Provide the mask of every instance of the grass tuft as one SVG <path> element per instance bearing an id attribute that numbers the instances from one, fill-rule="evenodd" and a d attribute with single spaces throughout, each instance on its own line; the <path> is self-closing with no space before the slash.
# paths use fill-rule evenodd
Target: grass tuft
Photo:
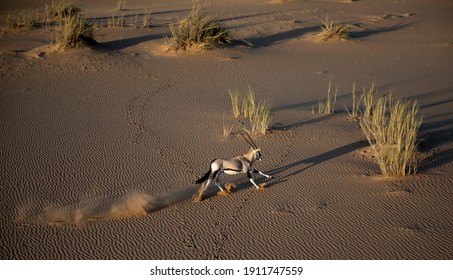
<path id="1" fill-rule="evenodd" d="M 363 88 L 362 98 L 365 108 L 365 112 L 364 110 L 363 114 L 365 118 L 369 118 L 372 116 L 373 112 L 374 104 L 376 99 L 376 95 L 378 90 L 374 82 L 373 82 L 371 86 L 368 90 L 364 89 Z"/>
<path id="2" fill-rule="evenodd" d="M 346 110 L 350 118 L 355 120 L 359 119 L 360 115 L 360 107 L 363 97 L 363 95 L 358 97 L 356 94 L 356 85 L 354 81 L 352 88 L 352 107 L 350 112 L 346 107 Z"/>
<path id="3" fill-rule="evenodd" d="M 225 120 L 226 116 L 224 114 L 223 119 L 223 135 L 224 139 L 226 139 L 231 135 L 233 130 L 235 126 L 235 122 L 230 120 L 228 121 Z"/>
<path id="4" fill-rule="evenodd" d="M 271 123 L 270 108 L 271 108 L 270 103 L 264 100 L 257 103 L 255 94 L 252 88 L 250 86 L 247 92 L 241 100 L 240 94 L 238 90 L 229 91 L 231 99 L 233 116 L 236 118 L 241 118 L 248 119 L 250 126 L 250 133 L 254 136 L 260 134 L 265 135 L 269 127 L 270 121 Z"/>
<path id="5" fill-rule="evenodd" d="M 153 11 L 149 10 L 146 10 L 144 15 L 143 18 L 143 28 L 147 28 L 151 27 L 151 12 Z"/>
<path id="6" fill-rule="evenodd" d="M 78 15 L 81 11 L 80 5 L 70 0 L 53 0 L 50 5 L 45 4 L 45 12 L 46 22 L 50 23 L 49 22 L 61 20 L 64 18 Z"/>
<path id="7" fill-rule="evenodd" d="M 203 50 L 215 48 L 220 45 L 229 44 L 233 41 L 228 30 L 223 27 L 220 22 L 206 15 L 204 9 L 200 7 L 193 7 L 191 14 L 187 17 L 182 19 L 175 25 L 170 23 L 171 38 L 165 38 L 167 46 L 167 50 L 172 51 L 186 50 L 192 47 Z"/>
<path id="8" fill-rule="evenodd" d="M 126 8 L 126 4 L 127 0 L 117 0 L 117 5 L 116 10 L 120 11 L 124 11 Z"/>
<path id="9" fill-rule="evenodd" d="M 249 120 L 251 129 L 251 133 L 254 137 L 255 136 L 259 134 L 266 135 L 271 120 L 270 113 L 270 104 L 266 101 L 261 101 L 263 102 L 259 102 L 254 111 L 250 113 Z"/>
<path id="10" fill-rule="evenodd" d="M 337 38 L 335 39 L 340 40 L 342 40 L 340 39 L 346 40 L 350 38 L 348 30 L 349 26 L 344 24 L 338 23 L 334 21 L 329 21 L 328 17 L 326 17 L 325 21 L 321 21 L 322 25 L 322 27 L 321 25 L 322 30 L 319 35 L 321 40 L 325 42 L 331 39 Z"/>
<path id="11" fill-rule="evenodd" d="M 16 30 L 21 29 L 28 30 L 32 28 L 34 26 L 36 18 L 37 12 L 34 12 L 30 10 L 28 11 L 21 10 L 18 14 L 12 15 L 8 14 L 6 18 L 6 24 L 8 29 L 11 30 Z"/>
<path id="12" fill-rule="evenodd" d="M 60 38 L 57 39 L 57 43 L 60 43 L 62 48 L 67 49 L 73 48 L 81 46 L 86 45 L 87 41 L 91 40 L 93 37 L 94 27 L 94 23 L 88 21 L 84 16 L 78 14 L 76 15 L 71 15 L 63 18 L 61 27 Z"/>
<path id="13" fill-rule="evenodd" d="M 241 113 L 242 117 L 246 118 L 250 118 L 254 114 L 256 106 L 256 96 L 252 88 L 249 85 L 248 90 L 248 91 L 244 97 L 241 104 Z"/>
<path id="14" fill-rule="evenodd" d="M 321 114 L 332 114 L 334 113 L 334 109 L 336 102 L 337 97 L 338 87 L 336 88 L 335 93 L 332 97 L 331 90 L 331 81 L 329 81 L 328 91 L 328 95 L 326 100 L 324 101 L 319 101 L 318 104 L 318 112 Z"/>
<path id="15" fill-rule="evenodd" d="M 124 27 L 125 25 L 125 15 L 117 16 L 115 14 L 111 14 L 113 15 L 108 19 L 107 25 L 109 28 L 116 27 Z"/>
<path id="16" fill-rule="evenodd" d="M 240 94 L 238 90 L 232 90 L 234 91 L 229 90 L 230 98 L 231 96 L 232 111 L 233 115 L 235 118 L 239 118 L 241 115 L 241 105 Z"/>
<path id="17" fill-rule="evenodd" d="M 418 107 L 416 102 L 411 103 L 406 101 L 398 100 L 394 100 L 391 95 L 380 97 L 376 102 L 369 102 L 367 106 L 371 104 L 371 108 L 366 108 L 368 114 L 364 114 L 360 122 L 362 130 L 375 153 L 375 157 L 382 173 L 385 176 L 405 176 L 409 174 L 415 174 L 419 166 L 419 162 L 417 158 L 417 133 L 422 121 L 421 119 L 417 118 Z"/>

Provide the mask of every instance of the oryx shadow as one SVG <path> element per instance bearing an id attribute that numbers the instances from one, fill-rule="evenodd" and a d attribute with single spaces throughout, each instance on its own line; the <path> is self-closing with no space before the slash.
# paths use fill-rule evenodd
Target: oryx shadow
<path id="1" fill-rule="evenodd" d="M 317 165 L 335 158 L 355 151 L 368 145 L 367 141 L 362 140 L 352 143 L 343 146 L 321 154 L 308 158 L 299 160 L 280 167 L 274 169 L 268 172 L 270 175 L 275 177 L 280 182 L 307 170 Z M 283 173 L 289 171 L 291 172 L 285 174 Z"/>

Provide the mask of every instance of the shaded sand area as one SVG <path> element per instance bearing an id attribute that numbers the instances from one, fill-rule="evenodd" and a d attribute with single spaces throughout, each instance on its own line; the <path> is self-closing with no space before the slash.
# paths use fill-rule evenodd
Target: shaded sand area
<path id="1" fill-rule="evenodd" d="M 168 24 L 189 13 L 193 2 L 183 0 L 161 1 L 127 1 L 126 12 L 140 18 L 146 9 L 152 9 L 151 28 L 116 27 L 96 29 L 95 36 L 99 46 L 54 53 L 48 46 L 51 35 L 44 27 L 27 31 L 2 31 L 0 35 L 0 254 L 2 259 L 453 259 L 453 32 L 453 3 L 449 1 L 389 1 L 278 1 L 274 4 L 261 0 L 213 1 L 206 6 L 207 11 L 220 19 L 236 38 L 252 43 L 253 47 L 240 45 L 196 54 L 166 54 L 162 52 L 162 37 L 169 33 Z M 422 118 L 420 151 L 426 158 L 417 175 L 399 179 L 382 178 L 376 164 L 359 152 L 367 143 L 357 123 L 348 119 L 344 107 L 350 108 L 352 83 L 356 82 L 358 89 L 369 87 L 374 80 L 381 94 L 392 92 L 395 96 L 418 101 Z M 259 183 L 268 182 L 264 190 L 254 190 L 244 175 L 224 178 L 237 186 L 229 196 L 217 196 L 214 187 L 210 188 L 205 199 L 196 205 L 191 199 L 199 187 L 191 182 L 206 172 L 212 159 L 243 154 L 249 147 L 238 134 L 223 138 L 223 122 L 231 116 L 229 89 L 246 90 L 250 84 L 258 98 L 272 101 L 271 132 L 254 139 L 263 150 L 263 161 L 256 164 L 256 168 L 274 176 L 272 180 L 255 179 Z M 320 43 L 314 38 L 326 16 L 352 25 L 350 41 Z M 87 16 L 105 23 L 115 8 L 115 1 L 79 1 Z M 312 114 L 312 108 L 326 97 L 329 80 L 339 88 L 335 115 Z M 6 14 L 29 8 L 42 9 L 43 1 L 1 1 L 0 6 L 0 26 L 5 29 Z"/>

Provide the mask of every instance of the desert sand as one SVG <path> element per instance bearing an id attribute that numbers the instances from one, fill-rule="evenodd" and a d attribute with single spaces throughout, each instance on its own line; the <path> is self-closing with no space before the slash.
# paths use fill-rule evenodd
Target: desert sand
<path id="1" fill-rule="evenodd" d="M 126 5 L 127 19 L 152 9 L 150 28 L 102 27 L 95 31 L 96 46 L 59 52 L 50 46 L 51 31 L 39 27 L 26 31 L 7 31 L 5 21 L 7 15 L 25 9 L 43 9 L 45 1 L 6 1 L 0 2 L 0 235 L 0 259 L 453 259 L 453 40 L 453 2 L 448 0 L 272 1 L 259 0 L 207 1 L 206 10 L 223 22 L 236 39 L 251 42 L 198 53 L 166 53 L 162 51 L 163 37 L 169 34 L 168 24 L 186 16 L 192 8 L 192 0 L 155 1 L 129 0 Z M 401 178 L 384 178 L 377 165 L 362 153 L 367 144 L 357 122 L 348 119 L 345 108 L 351 107 L 351 89 L 354 81 L 359 92 L 375 82 L 381 93 L 418 101 L 422 118 L 420 152 L 425 158 L 417 174 Z M 223 121 L 231 119 L 230 88 L 246 91 L 248 86 L 254 89 L 258 98 L 272 101 L 272 120 L 269 134 L 254 139 L 262 149 L 263 160 L 254 167 L 274 176 L 270 181 L 256 175 L 256 183 L 266 183 L 264 190 L 255 190 L 244 175 L 225 177 L 222 182 L 235 184 L 234 192 L 220 197 L 215 187 L 209 188 L 204 200 L 197 204 L 191 200 L 200 187 L 192 182 L 207 171 L 212 159 L 237 156 L 250 148 L 238 133 L 223 138 Z M 318 43 L 316 35 L 325 16 L 351 25 L 351 40 Z M 104 26 L 116 8 L 116 1 L 80 1 L 84 14 Z M 323 115 L 311 110 L 326 97 L 329 80 L 339 91 L 334 115 Z"/>

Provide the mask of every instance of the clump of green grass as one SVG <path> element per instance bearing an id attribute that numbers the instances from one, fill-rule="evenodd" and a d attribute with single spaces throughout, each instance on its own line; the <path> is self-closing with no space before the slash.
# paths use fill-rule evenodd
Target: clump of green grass
<path id="1" fill-rule="evenodd" d="M 51 4 L 49 5 L 45 4 L 45 12 L 46 22 L 57 21 L 67 17 L 74 16 L 78 15 L 81 11 L 80 5 L 75 2 L 71 0 L 52 0 Z"/>
<path id="2" fill-rule="evenodd" d="M 332 114 L 335 112 L 334 107 L 335 107 L 338 89 L 338 87 L 337 87 L 333 96 L 332 97 L 331 88 L 331 83 L 329 80 L 328 92 L 327 99 L 323 101 L 319 101 L 318 104 L 318 112 L 321 114 Z"/>
<path id="3" fill-rule="evenodd" d="M 418 107 L 416 102 L 411 103 L 406 101 L 398 100 L 394 100 L 391 95 L 380 97 L 376 102 L 368 102 L 366 106 L 371 104 L 371 108 L 366 108 L 368 114 L 364 114 L 360 122 L 362 130 L 375 153 L 375 158 L 384 176 L 405 176 L 412 173 L 415 174 L 419 166 L 419 162 L 417 158 L 417 133 L 422 121 L 421 118 L 417 118 Z"/>
<path id="4" fill-rule="evenodd" d="M 346 40 L 350 38 L 348 30 L 349 29 L 349 25 L 347 25 L 333 21 L 329 21 L 328 17 L 326 17 L 325 21 L 321 21 L 322 25 L 321 27 L 322 29 L 319 35 L 321 40 L 325 42 L 331 39 L 337 38 L 335 39 L 340 40 L 342 40 L 340 39 Z"/>
<path id="5" fill-rule="evenodd" d="M 252 88 L 250 86 L 247 92 L 242 99 L 238 90 L 229 91 L 231 99 L 233 116 L 236 118 L 243 118 L 249 120 L 250 128 L 250 133 L 254 136 L 259 134 L 266 135 L 269 125 L 271 121 L 270 110 L 271 107 L 269 102 L 265 101 L 260 101 L 257 103 L 255 94 Z"/>
<path id="6" fill-rule="evenodd" d="M 32 28 L 35 23 L 37 12 L 34 12 L 30 10 L 26 11 L 25 10 L 21 10 L 18 14 L 12 15 L 8 14 L 6 18 L 6 20 L 7 28 L 11 30 L 16 30 L 21 29 L 28 30 Z"/>
<path id="7" fill-rule="evenodd" d="M 65 17 L 62 21 L 60 34 L 60 38 L 57 39 L 57 43 L 60 43 L 61 47 L 65 49 L 75 48 L 76 47 L 86 45 L 87 41 L 90 41 L 93 37 L 94 27 L 94 23 L 89 21 L 82 15 L 77 14 Z"/>
<path id="8" fill-rule="evenodd" d="M 203 8 L 199 7 L 193 7 L 191 14 L 187 17 L 182 19 L 176 25 L 170 24 L 171 38 L 165 38 L 167 46 L 167 50 L 172 51 L 186 50 L 192 47 L 203 50 L 215 48 L 220 45 L 229 44 L 233 41 L 229 31 L 224 28 L 220 22 L 209 16 L 205 12 Z"/>

